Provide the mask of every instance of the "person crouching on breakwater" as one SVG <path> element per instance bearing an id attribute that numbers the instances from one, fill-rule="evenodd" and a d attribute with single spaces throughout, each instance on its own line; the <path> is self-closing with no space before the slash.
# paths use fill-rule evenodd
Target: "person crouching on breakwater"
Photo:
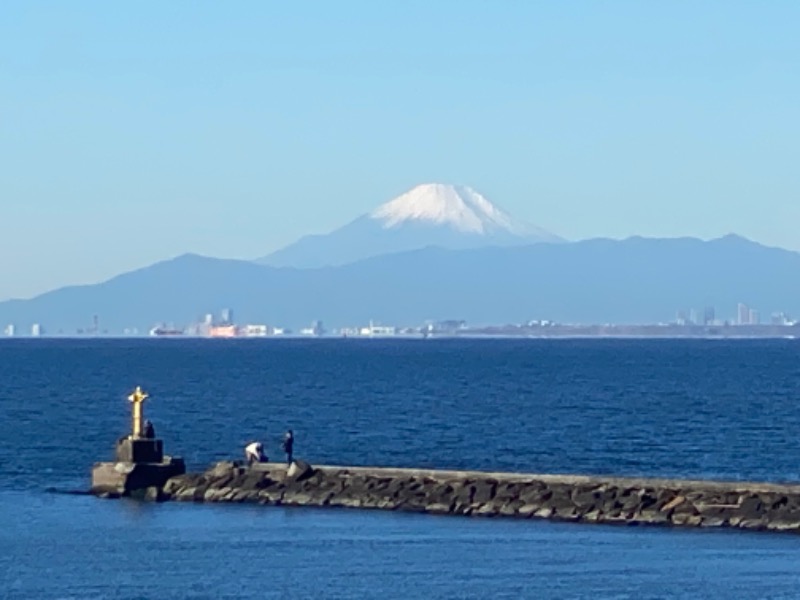
<path id="1" fill-rule="evenodd" d="M 268 460 L 263 451 L 263 444 L 260 442 L 253 442 L 245 447 L 245 455 L 248 465 L 251 465 L 255 463 L 265 462 Z"/>
<path id="2" fill-rule="evenodd" d="M 293 432 L 290 428 L 285 434 L 282 444 L 282 450 L 286 453 L 287 457 L 287 464 L 291 465 L 293 458 L 293 445 L 294 439 Z"/>
<path id="3" fill-rule="evenodd" d="M 151 421 L 146 420 L 144 424 L 144 438 L 149 439 L 155 439 L 155 434 L 154 427 Z"/>

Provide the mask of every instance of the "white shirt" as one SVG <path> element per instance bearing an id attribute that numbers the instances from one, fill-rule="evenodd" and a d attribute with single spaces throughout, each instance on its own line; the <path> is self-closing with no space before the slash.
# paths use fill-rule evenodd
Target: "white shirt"
<path id="1" fill-rule="evenodd" d="M 258 442 L 254 442 L 245 447 L 245 451 L 249 454 L 260 455 L 260 451 L 262 447 L 262 444 Z"/>

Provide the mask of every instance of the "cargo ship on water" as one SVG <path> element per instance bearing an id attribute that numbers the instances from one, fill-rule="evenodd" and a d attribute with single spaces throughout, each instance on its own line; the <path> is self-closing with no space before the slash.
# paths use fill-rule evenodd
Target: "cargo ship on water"
<path id="1" fill-rule="evenodd" d="M 184 335 L 184 331 L 180 329 L 173 328 L 161 326 L 156 326 L 149 331 L 150 336 L 161 337 L 169 337 L 180 336 Z"/>

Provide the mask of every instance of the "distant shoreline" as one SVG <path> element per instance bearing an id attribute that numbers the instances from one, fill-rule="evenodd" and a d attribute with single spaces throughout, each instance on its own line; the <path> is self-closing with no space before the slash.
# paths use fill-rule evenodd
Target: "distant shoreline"
<path id="1" fill-rule="evenodd" d="M 164 336 L 136 335 L 56 335 L 0 337 L 0 343 L 17 341 L 100 340 L 156 340 L 160 342 L 171 340 L 175 341 L 188 340 L 207 340 L 211 343 L 244 341 L 251 342 L 266 341 L 273 342 L 307 340 L 307 341 L 364 340 L 432 341 L 441 340 L 528 340 L 532 341 L 539 340 L 677 340 L 775 340 L 780 339 L 791 340 L 800 339 L 800 332 L 777 334 L 655 334 L 578 334 L 559 334 L 467 333 L 451 335 L 395 335 L 355 336 L 327 335 L 320 336 L 298 335 L 261 336 L 220 338 L 206 336 L 186 335 Z"/>

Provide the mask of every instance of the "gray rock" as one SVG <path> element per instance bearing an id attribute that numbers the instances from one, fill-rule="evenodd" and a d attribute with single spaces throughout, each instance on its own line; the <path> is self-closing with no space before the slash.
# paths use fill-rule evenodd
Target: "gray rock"
<path id="1" fill-rule="evenodd" d="M 764 519 L 758 518 L 760 519 L 743 519 L 738 523 L 738 528 L 759 530 L 765 528 L 767 523 Z"/>
<path id="2" fill-rule="evenodd" d="M 445 514 L 450 512 L 450 506 L 446 504 L 438 503 L 427 505 L 426 510 L 427 512 Z"/>
<path id="3" fill-rule="evenodd" d="M 557 518 L 564 520 L 577 520 L 581 514 L 576 507 L 572 506 L 573 507 L 562 507 L 556 510 L 554 514 Z"/>
<path id="4" fill-rule="evenodd" d="M 781 520 L 768 522 L 766 526 L 768 530 L 783 531 L 796 531 L 800 530 L 800 522 L 796 521 L 791 522 L 787 521 L 782 521 Z"/>
<path id="5" fill-rule="evenodd" d="M 302 481 L 312 476 L 315 470 L 307 463 L 301 460 L 294 460 L 287 470 L 287 480 L 295 481 L 297 482 Z"/>
<path id="6" fill-rule="evenodd" d="M 543 502 L 543 505 L 551 509 L 555 512 L 562 512 L 566 513 L 575 509 L 575 504 L 570 496 L 568 490 L 558 489 L 553 491 L 551 497 Z"/>
<path id="7" fill-rule="evenodd" d="M 685 496 L 680 495 L 676 495 L 665 503 L 661 508 L 661 512 L 668 513 L 676 508 L 685 502 L 686 500 Z"/>
<path id="8" fill-rule="evenodd" d="M 517 511 L 516 507 L 514 502 L 510 502 L 508 503 L 503 503 L 500 507 L 498 511 L 500 515 L 505 516 L 512 516 L 516 515 Z"/>
<path id="9" fill-rule="evenodd" d="M 339 498 L 332 498 L 330 502 L 331 505 L 344 506 L 342 507 L 358 508 L 362 506 L 362 499 L 357 497 L 355 498 L 350 498 L 343 497 Z"/>
<path id="10" fill-rule="evenodd" d="M 748 495 L 742 499 L 736 514 L 743 519 L 750 520 L 756 520 L 760 518 L 764 511 L 764 506 L 758 495 Z"/>
<path id="11" fill-rule="evenodd" d="M 233 476 L 238 465 L 231 461 L 222 461 L 217 463 L 212 467 L 206 471 L 204 475 L 210 480 L 219 479 L 226 476 Z"/>
<path id="12" fill-rule="evenodd" d="M 581 519 L 588 522 L 597 522 L 602 520 L 602 513 L 598 510 L 594 509 L 582 515 Z"/>
<path id="13" fill-rule="evenodd" d="M 494 497 L 498 500 L 505 502 L 518 499 L 523 488 L 521 484 L 516 482 L 512 482 L 508 483 L 501 483 L 497 485 Z"/>
<path id="14" fill-rule="evenodd" d="M 151 486 L 146 489 L 144 495 L 144 500 L 151 502 L 164 502 L 167 498 L 160 487 L 155 486 Z"/>
<path id="15" fill-rule="evenodd" d="M 488 481 L 476 481 L 471 487 L 473 491 L 471 498 L 471 502 L 474 504 L 484 504 L 490 501 L 494 497 L 496 489 L 496 483 Z"/>
<path id="16" fill-rule="evenodd" d="M 189 486 L 191 487 L 180 488 L 172 497 L 179 501 L 190 501 L 194 500 L 196 488 Z"/>
<path id="17" fill-rule="evenodd" d="M 167 480 L 163 488 L 164 492 L 171 495 L 175 494 L 181 490 L 190 487 L 194 487 L 199 479 L 199 475 L 186 474 L 173 477 Z"/>
<path id="18" fill-rule="evenodd" d="M 588 509 L 594 508 L 594 507 L 602 503 L 602 494 L 594 488 L 579 487 L 572 491 L 571 498 L 573 502 L 576 506 Z"/>
<path id="19" fill-rule="evenodd" d="M 497 506 L 492 503 L 487 503 L 480 506 L 472 513 L 481 516 L 492 516 L 498 514 L 499 510 Z"/>
<path id="20" fill-rule="evenodd" d="M 644 491 L 640 489 L 624 489 L 615 499 L 615 506 L 623 512 L 630 512 L 642 506 L 642 498 Z"/>
<path id="21" fill-rule="evenodd" d="M 665 524 L 670 522 L 670 519 L 666 513 L 650 508 L 642 511 L 635 515 L 636 520 L 643 524 Z"/>
<path id="22" fill-rule="evenodd" d="M 727 524 L 726 519 L 718 517 L 711 516 L 709 517 L 703 516 L 703 521 L 702 525 L 705 527 L 714 528 L 721 527 Z"/>
<path id="23" fill-rule="evenodd" d="M 701 524 L 703 520 L 699 515 L 692 514 L 688 513 L 673 513 L 671 517 L 672 523 L 676 525 L 691 526 L 697 526 Z"/>

